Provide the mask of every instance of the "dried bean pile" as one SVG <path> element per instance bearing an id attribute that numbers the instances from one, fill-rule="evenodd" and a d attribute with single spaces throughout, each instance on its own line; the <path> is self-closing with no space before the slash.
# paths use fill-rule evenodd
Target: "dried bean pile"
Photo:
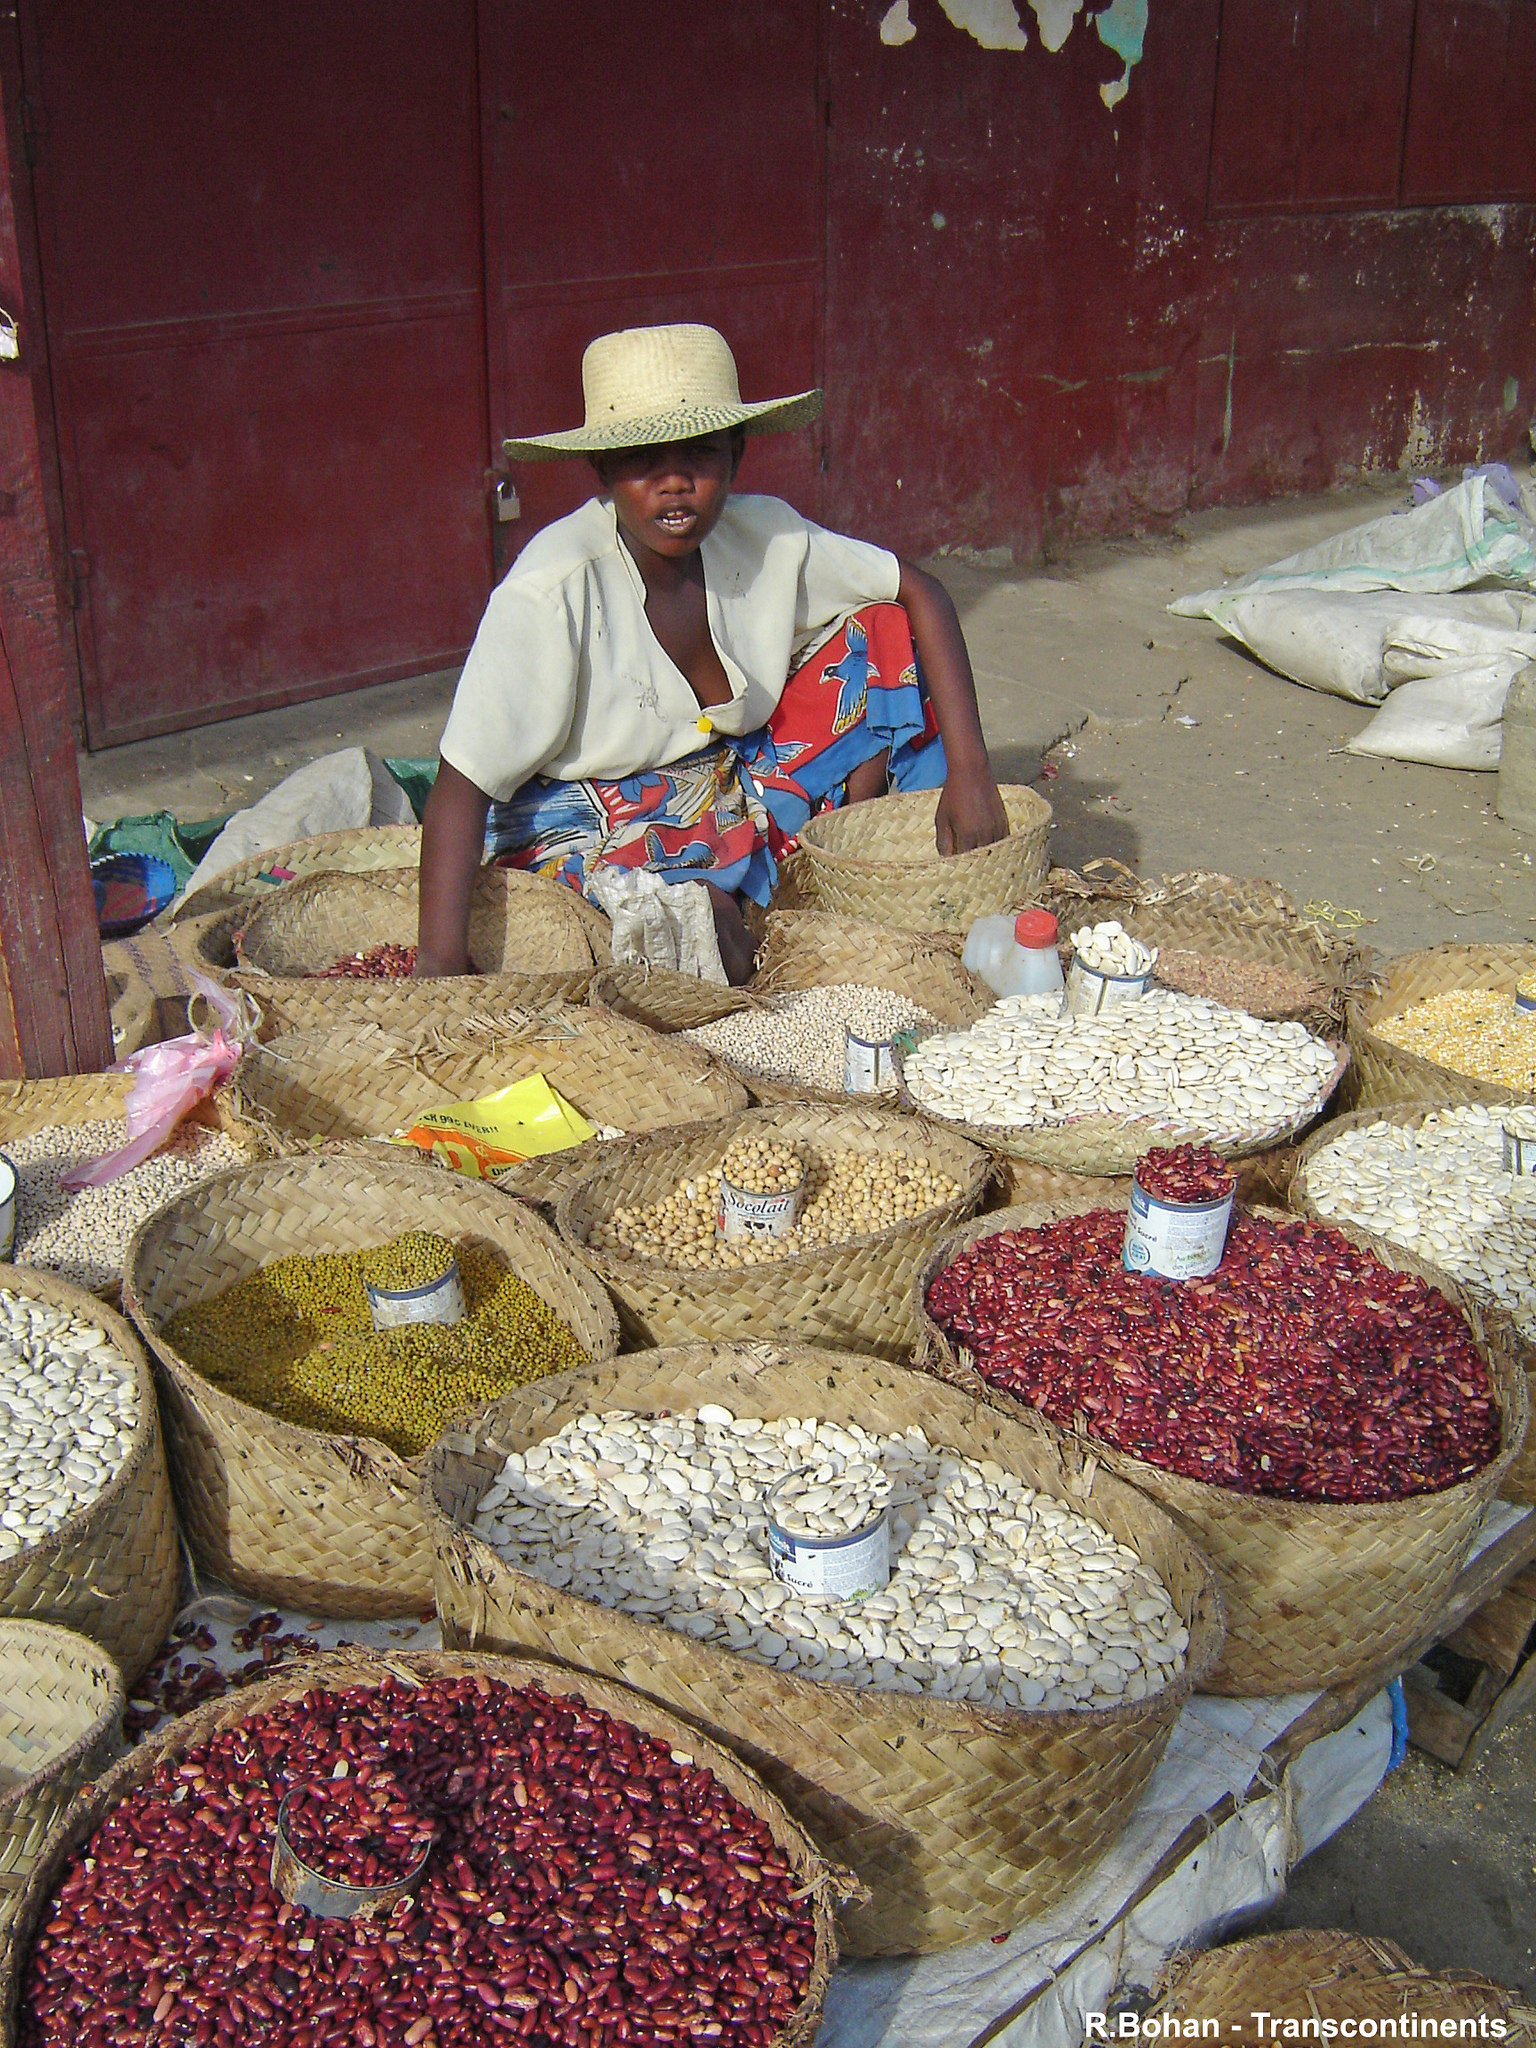
<path id="1" fill-rule="evenodd" d="M 1443 1296 L 1412 1275 L 1395 1271 L 1330 1227 L 1296 1221 L 1280 1224 L 1238 1213 L 1218 1272 L 1205 1279 L 1170 1283 L 1129 1274 L 1122 1265 L 1124 1213 L 1097 1209 L 1041 1227 L 982 1238 L 936 1277 L 927 1290 L 927 1311 L 954 1341 L 969 1349 L 983 1378 L 1068 1428 L 1078 1419 L 1109 1444 L 1167 1470 L 1244 1493 L 1335 1502 L 1385 1501 L 1443 1489 L 1484 1468 L 1500 1449 L 1500 1423 L 1487 1371 L 1461 1317 Z"/>
<path id="2" fill-rule="evenodd" d="M 1503 1167 L 1503 1125 L 1522 1126 L 1536 1137 L 1536 1111 L 1467 1106 L 1427 1113 L 1416 1130 L 1386 1122 L 1355 1127 L 1309 1156 L 1305 1168 L 1305 1192 L 1323 1215 L 1354 1223 L 1425 1258 L 1480 1297 L 1492 1300 L 1510 1314 L 1525 1341 L 1536 1345 L 1536 1176 L 1515 1177 Z"/>
<path id="3" fill-rule="evenodd" d="M 1210 1146 L 1151 1147 L 1137 1164 L 1134 1178 L 1145 1194 L 1167 1203 L 1198 1204 L 1222 1200 L 1234 1191 L 1235 1177 L 1226 1162 Z"/>
<path id="4" fill-rule="evenodd" d="M 787 1193 L 799 1187 L 805 1179 L 805 1163 L 792 1146 L 768 1138 L 740 1138 L 733 1141 L 722 1163 L 722 1176 L 739 1191 L 766 1195 Z"/>
<path id="5" fill-rule="evenodd" d="M 113 1345 L 103 1329 L 69 1310 L 0 1290 L 0 1565 L 51 1536 L 111 1484 L 129 1454 L 141 1420 L 136 1368 Z"/>
<path id="6" fill-rule="evenodd" d="M 1156 977 L 1163 986 L 1190 996 L 1198 996 L 1261 1018 L 1280 1018 L 1326 1007 L 1332 994 L 1327 985 L 1293 968 L 1268 963 L 1244 961 L 1182 949 L 1160 949 Z"/>
<path id="7" fill-rule="evenodd" d="M 212 1175 L 242 1161 L 247 1155 L 228 1137 L 200 1125 L 180 1124 L 164 1147 L 114 1181 L 71 1194 L 61 1184 L 70 1167 L 98 1159 L 126 1143 L 126 1124 L 117 1119 L 45 1127 L 0 1146 L 17 1170 L 15 1264 L 49 1269 L 85 1288 L 102 1290 L 121 1279 L 128 1243 L 137 1227 L 164 1204 Z"/>
<path id="8" fill-rule="evenodd" d="M 1083 967 L 1092 973 L 1112 977 L 1133 977 L 1150 971 L 1158 959 L 1157 948 L 1149 949 L 1127 932 L 1117 919 L 1080 927 L 1071 933 L 1071 943 L 1074 954 Z"/>
<path id="9" fill-rule="evenodd" d="M 19 2048 L 139 2048 L 272 2041 L 299 2048 L 497 2048 L 499 2044 L 724 2044 L 724 2048 L 763 2048 L 795 2012 L 815 1957 L 813 1916 L 767 1826 L 693 1761 L 608 1714 L 482 1677 L 304 1694 L 161 1764 L 66 1865 L 25 1968 L 19 2010 Z M 279 1798 L 291 1787 L 367 1763 L 393 1770 L 407 1801 L 440 1829 L 418 1892 L 379 1923 L 321 1919 L 279 1900 L 269 1878 Z"/>
<path id="10" fill-rule="evenodd" d="M 807 1198 L 794 1228 L 777 1237 L 726 1241 L 715 1237 L 721 1170 L 740 1188 L 736 1173 L 753 1171 L 747 1152 L 752 1141 L 738 1138 L 727 1152 L 721 1165 L 681 1181 L 673 1193 L 652 1204 L 619 1206 L 591 1231 L 590 1243 L 596 1250 L 655 1259 L 684 1268 L 730 1269 L 764 1263 L 824 1248 L 907 1221 L 959 1198 L 959 1184 L 915 1155 L 904 1153 L 821 1152 L 806 1143 L 794 1147 L 804 1164 Z"/>
<path id="11" fill-rule="evenodd" d="M 783 1671 L 838 1684 L 1013 1708 L 1059 1710 L 1144 1699 L 1182 1670 L 1189 1637 L 1155 1571 L 1089 1519 L 988 1461 L 967 1460 L 930 1441 L 918 1425 L 888 1436 L 812 1417 L 760 1420 L 712 1403 L 658 1419 L 617 1411 L 583 1415 L 524 1453 L 511 1453 L 478 1504 L 473 1530 L 510 1564 L 574 1595 L 651 1620 Z M 848 1603 L 804 1597 L 772 1576 L 764 1496 L 805 1464 L 831 1490 L 849 1471 L 878 1468 L 889 1505 L 892 1576 L 885 1591 Z"/>
<path id="12" fill-rule="evenodd" d="M 933 1015 L 893 992 L 841 982 L 782 997 L 760 1007 L 746 1008 L 681 1034 L 747 1075 L 839 1093 L 844 1089 L 847 1028 L 866 1041 L 878 1042 L 904 1031 L 928 1032 L 938 1027 Z"/>
<path id="13" fill-rule="evenodd" d="M 417 954 L 416 946 L 387 942 L 348 956 L 341 956 L 317 978 L 403 979 L 410 977 L 414 971 Z"/>
<path id="14" fill-rule="evenodd" d="M 384 1887 L 411 1876 L 436 1835 L 435 1822 L 415 1810 L 394 1772 L 366 1762 L 353 1767 L 347 1762 L 347 1775 L 295 1786 L 289 1794 L 283 1822 L 290 1850 L 308 1869 L 337 1884 L 355 1887 Z"/>
<path id="15" fill-rule="evenodd" d="M 1458 988 L 1440 992 L 1374 1024 L 1372 1029 L 1387 1042 L 1467 1077 L 1501 1085 L 1519 1095 L 1536 1098 L 1536 1020 L 1519 1012 L 1510 992 Z"/>
<path id="16" fill-rule="evenodd" d="M 587 1362 L 587 1353 L 551 1307 L 483 1245 L 468 1241 L 450 1247 L 458 1261 L 466 1312 L 456 1325 L 417 1323 L 375 1332 L 364 1284 L 365 1266 L 374 1253 L 290 1254 L 209 1299 L 188 1305 L 166 1323 L 163 1335 L 195 1370 L 224 1390 L 286 1422 L 321 1431 L 357 1434 L 381 1440 L 407 1458 L 424 1452 L 454 1409 L 493 1399 L 508 1389 Z"/>

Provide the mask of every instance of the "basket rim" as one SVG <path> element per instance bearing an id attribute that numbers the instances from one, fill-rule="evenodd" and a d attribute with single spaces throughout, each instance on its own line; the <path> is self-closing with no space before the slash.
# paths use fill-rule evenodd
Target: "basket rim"
<path id="1" fill-rule="evenodd" d="M 133 1370 L 138 1396 L 138 1421 L 129 1449 L 109 1482 L 45 1537 L 24 1546 L 13 1559 L 0 1560 L 0 1596 L 4 1596 L 26 1571 L 81 1541 L 89 1525 L 135 1482 L 145 1457 L 153 1452 L 159 1429 L 156 1389 L 146 1345 L 126 1316 L 106 1304 L 98 1295 L 46 1269 L 6 1265 L 0 1291 L 25 1294 L 46 1302 L 52 1294 L 64 1297 L 54 1305 L 68 1307 L 106 1332 L 110 1342 Z"/>
<path id="2" fill-rule="evenodd" d="M 949 856 L 940 856 L 935 848 L 932 858 L 919 864 L 924 868 L 963 862 L 974 866 L 996 858 L 1015 841 L 1026 847 L 1030 838 L 1049 824 L 1053 807 L 1028 784 L 1006 783 L 997 785 L 1006 809 L 1010 810 L 1009 838 Z M 886 856 L 868 856 L 821 844 L 828 831 L 863 806 L 845 806 L 813 815 L 801 829 L 799 843 L 814 865 L 840 866 L 873 879 L 883 872 L 908 872 L 915 864 L 910 860 Z M 904 810 L 912 810 L 932 796 L 930 790 L 888 794 L 879 802 L 900 804 Z M 1010 811 L 1014 806 L 1024 814 L 1016 827 Z"/>
<path id="3" fill-rule="evenodd" d="M 1382 985 L 1374 992 L 1349 999 L 1346 1024 L 1351 1040 L 1357 1035 L 1381 1064 L 1402 1068 L 1409 1074 L 1477 1089 L 1485 1102 L 1524 1104 L 1536 1100 L 1536 1092 L 1526 1095 L 1498 1081 L 1467 1074 L 1383 1037 L 1376 1028 L 1379 1022 L 1402 1013 L 1424 997 L 1402 999 L 1394 995 L 1391 983 L 1401 974 L 1414 974 L 1425 966 L 1471 957 L 1516 956 L 1509 964 L 1536 971 L 1536 941 L 1509 941 L 1478 944 L 1447 942 L 1391 957 L 1380 963 L 1376 978 Z"/>
<path id="4" fill-rule="evenodd" d="M 943 1380 L 950 1371 L 981 1400 L 1010 1412 L 1033 1416 L 1066 1440 L 1147 1477 L 1129 1477 L 1129 1483 L 1180 1494 L 1183 1507 L 1220 1505 L 1228 1512 L 1293 1518 L 1300 1513 L 1321 1516 L 1342 1527 L 1408 1519 L 1428 1502 L 1449 1502 L 1465 1490 L 1485 1488 L 1491 1498 L 1522 1447 L 1531 1416 L 1526 1377 L 1514 1355 L 1507 1319 L 1466 1301 L 1458 1284 L 1443 1273 L 1428 1281 L 1470 1322 L 1469 1306 L 1484 1323 L 1483 1333 L 1473 1330 L 1501 1417 L 1501 1447 L 1490 1463 L 1449 1486 L 1378 1502 L 1333 1502 L 1244 1492 L 1178 1474 L 1084 1431 L 1058 1424 L 1008 1391 L 994 1386 L 959 1356 L 958 1349 L 926 1309 L 927 1288 L 944 1266 L 980 1239 L 1099 1209 L 1128 1210 L 1129 1194 L 1100 1201 L 1019 1204 L 1004 1208 L 953 1232 L 936 1245 L 914 1281 L 910 1299 L 923 1336 L 917 1352 L 918 1370 L 932 1371 L 925 1361 L 936 1356 L 946 1369 L 932 1375 Z M 1247 1211 L 1265 1219 L 1295 1224 L 1309 1219 L 1260 1205 Z M 1398 1268 L 1424 1276 L 1435 1270 L 1416 1260 Z M 1381 1249 L 1361 1231 L 1362 1248 L 1381 1258 Z M 1351 1227 L 1327 1220 L 1328 1226 L 1352 1236 Z M 1512 1437 L 1511 1420 L 1524 1424 Z"/>
<path id="5" fill-rule="evenodd" d="M 731 1116 L 674 1125 L 613 1144 L 610 1158 L 598 1160 L 561 1196 L 555 1215 L 560 1241 L 599 1272 L 682 1275 L 684 1284 L 696 1285 L 733 1277 L 731 1270 L 675 1265 L 661 1259 L 599 1250 L 578 1234 L 575 1212 L 580 1198 L 597 1199 L 596 1182 L 620 1172 L 647 1147 L 691 1143 L 707 1144 L 710 1137 L 722 1137 L 726 1147 L 742 1125 L 750 1120 L 766 1126 L 782 1127 L 786 1111 L 792 1114 L 797 1110 L 878 1115 L 890 1121 L 896 1135 L 924 1131 L 928 1118 L 903 1115 L 891 1108 L 852 1108 L 865 1098 L 841 1096 L 825 1102 L 799 1095 L 777 1104 L 756 1106 Z M 819 1261 L 841 1257 L 854 1250 L 873 1249 L 897 1242 L 926 1216 L 935 1214 L 952 1205 L 942 1202 L 914 1217 L 868 1232 L 766 1262 L 771 1272 L 806 1273 Z M 967 1175 L 955 1200 L 966 1202 L 983 1191 L 992 1168 L 985 1150 L 957 1133 L 941 1131 L 938 1136 L 964 1144 L 978 1156 L 967 1164 Z"/>
<path id="6" fill-rule="evenodd" d="M 6 1616 L 0 1618 L 0 1663 L 4 1662 L 14 1646 L 24 1654 L 27 1643 L 91 1664 L 106 1690 L 105 1702 L 95 1710 L 90 1724 L 65 1747 L 51 1753 L 43 1763 L 0 1792 L 0 1824 L 10 1810 L 24 1805 L 36 1792 L 42 1782 L 61 1776 L 109 1733 L 127 1705 L 126 1685 L 116 1659 L 104 1647 L 77 1631 L 60 1624 Z M 55 1674 L 49 1683 L 55 1692 L 66 1688 L 72 1681 Z"/>
<path id="7" fill-rule="evenodd" d="M 849 1890 L 851 1879 L 825 1856 L 805 1829 L 751 1767 L 671 1709 L 621 1681 L 568 1670 L 545 1659 L 475 1651 L 376 1651 L 350 1647 L 291 1659 L 268 1676 L 164 1722 L 93 1782 L 81 1788 L 43 1843 L 20 1895 L 7 1933 L 0 1941 L 0 2026 L 11 2022 L 23 1964 L 43 1905 L 55 1885 L 61 1864 L 170 1756 L 181 1755 L 226 1727 L 245 1722 L 311 1690 L 353 1690 L 397 1680 L 425 1683 L 479 1674 L 518 1689 L 536 1685 L 553 1699 L 581 1699 L 584 1705 L 682 1749 L 766 1824 L 812 1891 L 815 1951 L 806 1993 L 769 2048 L 811 2047 L 802 2016 L 809 2010 L 819 2014 L 838 1954 L 831 1902 Z M 592 1701 L 593 1690 L 613 1696 L 615 1705 Z"/>
<path id="8" fill-rule="evenodd" d="M 872 1698 L 880 1708 L 955 1733 L 982 1725 L 1041 1733 L 1069 1728 L 1113 1729 L 1156 1709 L 1182 1706 L 1218 1662 L 1225 1640 L 1225 1610 L 1215 1569 L 1174 1513 L 1112 1472 L 1109 1477 L 1138 1497 L 1138 1507 L 1154 1511 L 1175 1543 L 1186 1551 L 1205 1600 L 1191 1595 L 1190 1639 L 1184 1670 L 1154 1695 L 1102 1707 L 1047 1710 L 971 1704 L 924 1693 L 914 1695 L 877 1688 L 830 1688 L 857 1699 Z M 558 1587 L 508 1562 L 464 1524 L 457 1522 L 439 1503 L 435 1471 L 429 1467 L 422 1477 L 421 1499 L 435 1548 L 444 1542 L 461 1543 L 482 1570 L 489 1568 L 547 1596 L 552 1592 L 599 1617 L 680 1638 L 722 1679 L 739 1674 L 741 1663 L 737 1652 L 689 1636 L 652 1617 L 632 1614 Z M 838 1351 L 789 1339 L 760 1340 L 732 1339 L 650 1347 L 560 1377 L 569 1386 L 585 1374 L 662 1358 L 674 1361 L 726 1355 L 750 1366 L 765 1351 L 807 1359 L 807 1372 L 874 1368 L 921 1377 L 915 1368 L 894 1365 L 862 1353 Z M 827 1699 L 830 1682 L 746 1661 L 803 1700 L 809 1714 Z M 455 1435 L 464 1439 L 503 1403 L 483 1403 L 456 1418 Z M 1091 1490 L 1075 1506 L 1086 1514 L 1092 1506 Z M 1099 1463 L 1091 1449 L 1079 1466 Z M 440 1439 L 433 1452 L 454 1448 Z"/>
<path id="9" fill-rule="evenodd" d="M 263 870 L 282 861 L 284 856 L 311 850 L 310 858 L 342 852 L 364 840 L 399 838 L 399 853 L 406 854 L 408 841 L 420 843 L 421 825 L 392 825 L 348 827 L 287 841 L 241 858 L 213 875 L 195 891 L 190 890 L 154 922 L 157 929 L 172 929 L 186 916 L 198 917 L 222 908 L 264 899 L 260 896 L 240 895 L 241 886 L 256 882 Z M 314 872 L 368 873 L 371 869 L 319 869 Z"/>
<path id="10" fill-rule="evenodd" d="M 403 1498 L 413 1498 L 420 1469 L 432 1446 L 408 1460 L 382 1440 L 353 1432 L 315 1430 L 286 1421 L 214 1384 L 187 1361 L 152 1323 L 140 1289 L 140 1263 L 146 1251 L 148 1230 L 165 1222 L 191 1198 L 204 1198 L 234 1181 L 264 1177 L 281 1178 L 305 1166 L 320 1168 L 345 1162 L 366 1167 L 380 1179 L 414 1180 L 437 1193 L 461 1184 L 464 1190 L 494 1185 L 445 1174 L 442 1168 L 402 1158 L 398 1163 L 355 1148 L 334 1154 L 307 1148 L 296 1155 L 233 1167 L 195 1186 L 145 1220 L 130 1240 L 123 1278 L 123 1304 L 157 1360 L 193 1401 L 253 1419 L 281 1450 L 336 1460 L 361 1481 L 376 1481 Z M 504 1213 L 512 1229 L 550 1240 L 544 1249 L 557 1251 L 616 1351 L 619 1340 L 617 1313 L 604 1288 L 530 1207 L 503 1193 Z"/>

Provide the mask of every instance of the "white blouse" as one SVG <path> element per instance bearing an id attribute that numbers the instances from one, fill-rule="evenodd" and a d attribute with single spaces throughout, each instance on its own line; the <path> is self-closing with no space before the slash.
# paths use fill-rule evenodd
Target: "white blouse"
<path id="1" fill-rule="evenodd" d="M 612 502 L 598 497 L 534 536 L 492 595 L 460 678 L 440 747 L 442 758 L 495 801 L 504 801 L 534 774 L 562 780 L 615 780 L 679 760 L 707 744 L 709 732 L 742 735 L 764 724 L 779 702 L 789 675 L 852 611 L 897 597 L 901 564 L 885 549 L 823 529 L 775 497 L 733 495 L 701 548 L 710 631 L 731 689 L 730 701 L 702 709 L 690 685 L 657 640 L 646 613 L 644 579 L 619 534 Z"/>

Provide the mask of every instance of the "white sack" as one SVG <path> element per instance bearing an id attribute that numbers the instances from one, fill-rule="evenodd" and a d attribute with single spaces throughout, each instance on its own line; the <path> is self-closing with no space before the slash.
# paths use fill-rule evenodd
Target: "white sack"
<path id="1" fill-rule="evenodd" d="M 1522 625 L 1536 628 L 1536 599 L 1501 591 L 1425 597 L 1393 592 L 1360 593 L 1307 590 L 1219 594 L 1208 607 L 1208 616 L 1271 669 L 1307 687 L 1366 704 L 1378 704 L 1410 670 L 1387 670 L 1387 647 L 1418 653 L 1427 663 L 1507 647 Z"/>
<path id="2" fill-rule="evenodd" d="M 1399 685 L 1363 731 L 1348 743 L 1349 752 L 1468 770 L 1497 770 L 1500 755 L 1503 707 L 1512 679 L 1526 661 L 1522 654 L 1491 660 L 1486 657 L 1442 664 L 1431 674 Z"/>
<path id="3" fill-rule="evenodd" d="M 670 882 L 647 870 L 623 868 L 599 863 L 590 872 L 586 893 L 611 918 L 613 959 L 620 964 L 645 964 L 723 986 L 728 980 L 720 953 L 711 900 L 702 882 Z"/>
<path id="4" fill-rule="evenodd" d="M 188 894 L 240 860 L 316 834 L 375 825 L 415 824 L 409 798 L 389 773 L 382 760 L 366 748 L 356 747 L 329 754 L 298 769 L 251 807 L 234 813 L 189 879 Z"/>
<path id="5" fill-rule="evenodd" d="M 1536 525 L 1488 490 L 1485 477 L 1478 475 L 1408 511 L 1381 516 L 1222 587 L 1176 600 L 1168 610 L 1184 616 L 1210 616 L 1212 605 L 1239 593 L 1299 589 L 1338 591 L 1394 590 L 1437 594 L 1466 589 L 1485 580 L 1536 588 Z"/>

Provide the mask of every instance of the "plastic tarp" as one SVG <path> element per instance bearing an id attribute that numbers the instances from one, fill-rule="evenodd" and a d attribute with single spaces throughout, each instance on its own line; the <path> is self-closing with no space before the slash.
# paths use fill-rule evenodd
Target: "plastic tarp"
<path id="1" fill-rule="evenodd" d="M 240 860 L 316 834 L 369 826 L 415 823 L 415 813 L 409 796 L 387 769 L 385 762 L 366 748 L 354 747 L 326 755 L 295 771 L 257 803 L 232 814 L 190 878 L 186 889 L 194 891 Z"/>

